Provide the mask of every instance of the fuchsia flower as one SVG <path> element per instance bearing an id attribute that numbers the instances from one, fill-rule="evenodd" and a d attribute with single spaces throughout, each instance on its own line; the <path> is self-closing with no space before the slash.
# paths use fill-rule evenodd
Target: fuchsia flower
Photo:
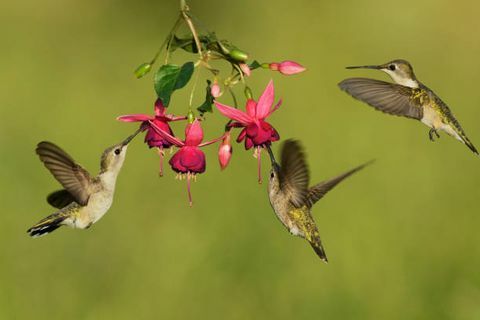
<path id="1" fill-rule="evenodd" d="M 287 60 L 280 63 L 270 63 L 268 64 L 268 68 L 273 71 L 279 71 L 281 74 L 286 75 L 292 75 L 300 73 L 306 70 L 306 68 L 296 62 Z"/>
<path id="2" fill-rule="evenodd" d="M 235 121 L 229 126 L 234 127 L 244 127 L 237 138 L 237 142 L 245 141 L 245 149 L 249 149 L 255 146 L 255 155 L 258 160 L 258 166 L 259 182 L 261 183 L 260 163 L 261 149 L 275 141 L 279 140 L 279 134 L 265 119 L 281 106 L 281 100 L 272 108 L 274 100 L 274 88 L 273 83 L 271 80 L 257 102 L 252 99 L 247 99 L 246 112 L 241 111 L 232 107 L 224 105 L 215 100 L 214 103 L 220 112 L 227 117 Z"/>
<path id="3" fill-rule="evenodd" d="M 118 120 L 125 122 L 142 122 L 141 127 L 142 125 L 143 130 L 147 130 L 147 133 L 145 137 L 145 143 L 147 143 L 150 148 L 157 148 L 160 158 L 160 176 L 163 176 L 163 165 L 164 149 L 170 148 L 173 144 L 165 139 L 154 130 L 152 128 L 151 123 L 154 123 L 157 128 L 170 134 L 173 135 L 173 131 L 170 127 L 169 122 L 174 121 L 183 120 L 187 117 L 177 117 L 166 113 L 166 109 L 160 99 L 157 99 L 155 103 L 155 115 L 138 114 L 126 115 L 117 117 Z"/>
<path id="4" fill-rule="evenodd" d="M 154 131 L 171 144 L 180 148 L 172 157 L 169 162 L 173 170 L 177 172 L 180 179 L 187 177 L 187 187 L 190 206 L 192 205 L 192 200 L 190 188 L 191 179 L 195 179 L 196 175 L 205 171 L 206 167 L 205 153 L 199 148 L 207 145 L 212 144 L 223 138 L 223 136 L 214 140 L 202 143 L 203 137 L 203 132 L 199 120 L 194 120 L 193 123 L 187 125 L 185 132 L 185 138 L 184 142 L 158 127 L 153 120 L 148 120 L 149 124 Z"/>
<path id="5" fill-rule="evenodd" d="M 230 131 L 228 131 L 225 135 L 221 144 L 220 145 L 218 152 L 218 156 L 221 169 L 224 170 L 228 165 L 232 155 L 233 149 L 230 140 L 231 140 Z"/>

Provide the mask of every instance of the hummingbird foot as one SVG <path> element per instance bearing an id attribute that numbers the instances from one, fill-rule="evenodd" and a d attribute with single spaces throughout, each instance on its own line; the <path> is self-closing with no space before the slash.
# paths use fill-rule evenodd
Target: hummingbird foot
<path id="1" fill-rule="evenodd" d="M 431 128 L 429 132 L 429 137 L 432 142 L 436 141 L 435 140 L 434 134 L 437 138 L 440 138 L 440 136 L 436 129 L 435 128 Z"/>

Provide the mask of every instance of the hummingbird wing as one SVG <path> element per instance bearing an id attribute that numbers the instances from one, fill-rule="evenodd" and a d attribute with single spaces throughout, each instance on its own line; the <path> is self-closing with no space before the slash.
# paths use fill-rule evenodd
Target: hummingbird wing
<path id="1" fill-rule="evenodd" d="M 306 197 L 308 192 L 309 176 L 308 167 L 305 159 L 305 155 L 299 142 L 292 140 L 288 140 L 283 143 L 281 153 L 281 167 L 279 176 L 280 182 L 280 187 L 285 193 L 295 207 L 302 207 L 305 203 Z"/>
<path id="2" fill-rule="evenodd" d="M 310 208 L 338 184 L 350 176 L 359 171 L 373 162 L 372 160 L 350 170 L 335 177 L 319 183 L 309 189 L 306 202 L 308 207 Z"/>
<path id="3" fill-rule="evenodd" d="M 53 143 L 44 141 L 37 144 L 36 152 L 46 167 L 53 175 L 71 195 L 78 204 L 83 205 L 87 204 L 90 194 L 92 180 L 88 172 L 81 166 L 74 161 L 73 158 L 60 148 Z"/>
<path id="4" fill-rule="evenodd" d="M 423 116 L 423 108 L 417 99 L 415 99 L 416 94 L 419 89 L 404 86 L 379 80 L 364 78 L 348 78 L 339 83 L 340 89 L 346 92 L 354 98 L 366 103 L 378 110 L 389 114 L 421 120 Z"/>
<path id="5" fill-rule="evenodd" d="M 52 206 L 55 208 L 61 209 L 65 207 L 69 204 L 76 201 L 74 197 L 66 190 L 62 189 L 51 193 L 47 196 L 47 202 Z"/>

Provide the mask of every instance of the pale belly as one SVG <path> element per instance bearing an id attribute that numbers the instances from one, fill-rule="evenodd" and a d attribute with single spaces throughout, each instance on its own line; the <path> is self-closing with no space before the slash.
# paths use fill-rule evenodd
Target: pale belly
<path id="1" fill-rule="evenodd" d="M 270 196 L 270 201 L 271 205 L 274 210 L 275 214 L 280 221 L 287 229 L 291 234 L 295 236 L 304 237 L 303 231 L 298 227 L 290 216 L 288 211 L 292 209 L 291 205 L 286 203 L 287 201 L 280 201 L 276 197 L 277 201 L 272 201 L 272 199 Z"/>
<path id="2" fill-rule="evenodd" d="M 424 105 L 423 110 L 423 117 L 420 121 L 431 128 L 442 131 L 455 138 L 463 142 L 461 138 L 451 125 L 443 122 L 442 118 L 437 111 L 430 107 Z"/>
<path id="3" fill-rule="evenodd" d="M 94 223 L 98 221 L 108 211 L 112 204 L 113 196 L 111 193 L 98 193 L 92 195 L 89 200 L 88 204 L 80 209 L 78 213 L 74 217 L 67 219 L 70 221 L 65 221 L 67 225 L 68 225 L 74 228 L 84 229 L 90 227 Z"/>

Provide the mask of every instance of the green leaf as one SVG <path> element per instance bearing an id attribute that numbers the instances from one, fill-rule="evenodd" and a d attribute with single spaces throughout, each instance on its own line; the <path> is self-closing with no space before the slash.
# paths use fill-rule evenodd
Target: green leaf
<path id="1" fill-rule="evenodd" d="M 135 75 L 137 79 L 141 78 L 147 74 L 151 71 L 152 65 L 149 63 L 144 63 L 137 67 L 137 68 L 134 72 Z"/>
<path id="2" fill-rule="evenodd" d="M 204 101 L 202 105 L 200 105 L 197 109 L 201 114 L 202 115 L 207 112 L 213 112 L 212 107 L 214 99 L 214 98 L 211 94 L 211 81 L 207 80 L 206 95 L 205 101 Z"/>
<path id="3" fill-rule="evenodd" d="M 180 72 L 176 81 L 175 87 L 175 91 L 176 90 L 183 88 L 189 81 L 194 71 L 194 63 L 192 62 L 187 62 L 181 67 Z"/>
<path id="4" fill-rule="evenodd" d="M 172 64 L 168 64 L 161 66 L 154 76 L 154 87 L 158 97 L 162 100 L 163 104 L 167 107 L 169 104 L 172 93 L 176 90 L 183 88 L 187 84 L 190 79 L 192 75 L 194 70 L 194 66 L 193 62 L 187 62 L 181 67 L 177 65 Z"/>

